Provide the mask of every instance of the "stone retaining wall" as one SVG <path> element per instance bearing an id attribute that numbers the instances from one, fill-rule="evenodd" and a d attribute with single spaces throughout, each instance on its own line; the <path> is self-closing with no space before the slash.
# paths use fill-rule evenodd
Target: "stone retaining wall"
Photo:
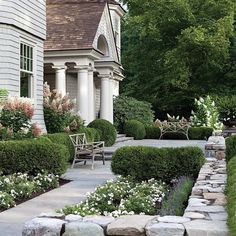
<path id="1" fill-rule="evenodd" d="M 218 160 L 214 158 L 209 158 L 206 163 L 202 168 L 200 172 L 196 183 L 193 189 L 190 197 L 188 206 L 183 217 L 171 216 L 148 216 L 144 215 L 124 216 L 116 219 L 112 217 L 98 216 L 92 216 L 82 217 L 78 215 L 66 215 L 52 213 L 42 214 L 36 218 L 25 223 L 22 236 L 97 236 L 112 235 L 127 236 L 201 236 L 224 236 L 228 235 L 228 229 L 226 223 L 227 215 L 225 210 L 226 200 L 224 192 L 226 181 L 226 164 L 224 160 Z"/>

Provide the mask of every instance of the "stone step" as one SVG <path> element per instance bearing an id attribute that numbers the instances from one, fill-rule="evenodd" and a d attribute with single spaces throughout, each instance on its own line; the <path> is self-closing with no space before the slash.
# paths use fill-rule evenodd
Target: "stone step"
<path id="1" fill-rule="evenodd" d="M 117 134 L 117 138 L 127 137 L 126 136 L 126 134 Z"/>
<path id="2" fill-rule="evenodd" d="M 117 137 L 115 144 L 128 141 L 133 140 L 135 139 L 132 137 L 125 137 L 121 136 L 123 137 Z"/>

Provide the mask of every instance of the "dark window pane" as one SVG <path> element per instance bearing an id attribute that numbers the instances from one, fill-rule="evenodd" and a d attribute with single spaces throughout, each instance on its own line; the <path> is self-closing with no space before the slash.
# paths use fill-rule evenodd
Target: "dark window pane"
<path id="1" fill-rule="evenodd" d="M 20 75 L 20 96 L 23 97 L 30 97 L 30 81 L 31 75 L 23 72 L 21 72 Z"/>
<path id="2" fill-rule="evenodd" d="M 20 44 L 20 55 L 23 56 L 23 44 Z"/>
<path id="3" fill-rule="evenodd" d="M 27 49 L 26 50 L 27 46 L 25 44 L 24 47 L 24 55 L 23 53 L 24 57 L 26 57 L 26 53 Z"/>

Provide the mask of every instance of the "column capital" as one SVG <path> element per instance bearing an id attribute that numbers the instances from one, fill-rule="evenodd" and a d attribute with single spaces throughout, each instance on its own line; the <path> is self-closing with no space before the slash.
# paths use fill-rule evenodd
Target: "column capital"
<path id="1" fill-rule="evenodd" d="M 110 80 L 114 79 L 113 78 L 113 76 L 109 74 L 101 74 L 97 76 L 99 77 L 98 78 L 104 79 L 105 81 L 105 79 Z"/>
<path id="2" fill-rule="evenodd" d="M 75 68 L 73 69 L 77 69 L 78 71 L 81 70 L 89 70 L 90 68 L 90 66 L 86 65 L 78 65 L 73 67 Z"/>
<path id="3" fill-rule="evenodd" d="M 67 66 L 63 65 L 56 65 L 51 67 L 54 69 L 57 70 L 66 70 L 67 68 Z"/>

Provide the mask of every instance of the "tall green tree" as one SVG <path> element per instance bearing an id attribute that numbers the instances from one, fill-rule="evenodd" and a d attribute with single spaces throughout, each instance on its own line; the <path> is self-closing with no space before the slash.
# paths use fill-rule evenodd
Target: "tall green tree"
<path id="1" fill-rule="evenodd" d="M 209 94 L 225 94 L 236 90 L 236 45 L 235 8 L 235 0 L 124 0 L 123 2 L 127 4 L 129 10 L 126 18 L 124 22 L 122 38 L 123 42 L 123 64 L 126 72 L 126 78 L 121 88 L 123 93 L 152 102 L 156 111 L 157 115 L 163 118 L 166 113 L 178 114 L 188 116 L 193 106 L 195 97 L 202 96 Z"/>

